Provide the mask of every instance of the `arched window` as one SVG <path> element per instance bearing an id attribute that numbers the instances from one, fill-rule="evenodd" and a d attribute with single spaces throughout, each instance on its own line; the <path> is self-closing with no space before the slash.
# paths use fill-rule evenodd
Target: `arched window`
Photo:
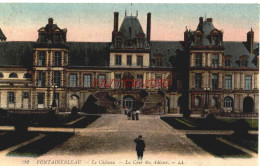
<path id="1" fill-rule="evenodd" d="M 4 77 L 2 73 L 0 71 L 0 78 L 3 78 Z"/>
<path id="2" fill-rule="evenodd" d="M 228 108 L 233 107 L 233 99 L 232 98 L 228 96 L 229 97 L 225 97 L 224 102 L 224 107 Z"/>
<path id="3" fill-rule="evenodd" d="M 200 107 L 201 105 L 201 98 L 198 96 L 196 96 L 195 99 L 195 107 Z"/>
<path id="4" fill-rule="evenodd" d="M 32 75 L 29 73 L 25 73 L 23 77 L 24 78 L 32 78 Z"/>
<path id="5" fill-rule="evenodd" d="M 17 74 L 15 73 L 11 73 L 9 76 L 9 78 L 18 78 Z"/>

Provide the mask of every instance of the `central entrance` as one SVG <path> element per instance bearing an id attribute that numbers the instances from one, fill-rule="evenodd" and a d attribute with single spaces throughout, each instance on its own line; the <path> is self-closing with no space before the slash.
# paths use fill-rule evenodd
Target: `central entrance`
<path id="1" fill-rule="evenodd" d="M 129 109 L 133 109 L 135 104 L 135 98 L 133 96 L 129 95 L 125 96 L 124 95 L 123 102 L 123 108 L 127 107 Z"/>

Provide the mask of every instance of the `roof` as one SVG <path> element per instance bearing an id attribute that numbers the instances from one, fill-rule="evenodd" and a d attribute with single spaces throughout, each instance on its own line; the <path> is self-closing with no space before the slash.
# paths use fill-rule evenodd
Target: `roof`
<path id="1" fill-rule="evenodd" d="M 244 42 L 233 42 L 225 41 L 227 42 L 223 42 L 224 48 L 224 55 L 231 55 L 231 57 L 232 67 L 236 68 L 239 67 L 237 63 L 236 63 L 240 58 L 240 57 L 244 55 L 248 56 L 248 68 L 257 68 L 257 67 L 253 62 L 253 60 L 255 55 L 251 55 L 249 51 L 247 49 L 243 43 Z"/>
<path id="2" fill-rule="evenodd" d="M 67 42 L 67 44 L 66 44 L 69 48 L 69 66 L 109 66 L 109 50 L 110 42 Z"/>
<path id="3" fill-rule="evenodd" d="M 135 38 L 136 34 L 144 34 L 143 30 L 139 21 L 137 17 L 135 16 L 125 16 L 123 21 L 120 27 L 119 32 L 123 34 L 126 40 L 131 40 Z M 130 31 L 131 28 L 131 33 Z"/>
<path id="4" fill-rule="evenodd" d="M 13 66 L 30 67 L 32 66 L 33 48 L 33 43 L 35 42 L 0 42 L 0 66 Z"/>
<path id="5" fill-rule="evenodd" d="M 150 45 L 151 47 L 151 62 L 154 59 L 156 54 L 162 54 L 163 56 L 163 67 L 171 67 L 171 65 L 169 61 L 170 57 L 175 56 L 176 56 L 176 52 L 179 48 L 179 50 L 183 50 L 183 48 L 180 42 L 176 41 L 151 41 Z"/>
<path id="6" fill-rule="evenodd" d="M 2 40 L 6 40 L 7 39 L 3 32 L 2 31 L 0 27 L 0 39 Z"/>

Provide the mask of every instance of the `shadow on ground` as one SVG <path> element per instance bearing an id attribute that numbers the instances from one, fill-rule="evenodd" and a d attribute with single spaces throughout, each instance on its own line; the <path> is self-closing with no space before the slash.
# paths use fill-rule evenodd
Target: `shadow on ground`
<path id="1" fill-rule="evenodd" d="M 12 151 L 7 154 L 7 156 L 11 156 L 28 157 L 38 157 L 48 152 L 48 151 L 61 144 L 74 135 L 74 133 L 62 133 L 64 132 L 49 133 L 43 132 L 45 133 L 37 133 L 36 135 L 42 134 L 46 135 L 44 137 L 38 140 L 26 145 Z"/>
<path id="2" fill-rule="evenodd" d="M 197 145 L 211 154 L 216 157 L 225 158 L 249 158 L 253 157 L 251 155 L 240 150 L 232 146 L 226 144 L 218 140 L 217 138 L 221 138 L 226 136 L 222 135 L 207 135 L 191 134 L 187 134 L 187 137 L 191 139 Z"/>

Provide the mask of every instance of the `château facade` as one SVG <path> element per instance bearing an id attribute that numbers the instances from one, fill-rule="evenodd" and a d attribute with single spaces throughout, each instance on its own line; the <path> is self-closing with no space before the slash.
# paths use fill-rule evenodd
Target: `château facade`
<path id="1" fill-rule="evenodd" d="M 61 29 L 57 24 L 53 24 L 53 19 L 49 17 L 47 25 L 38 29 L 38 39 L 34 42 L 8 42 L 1 29 L 0 56 L 0 108 L 6 109 L 29 110 L 45 110 L 50 109 L 53 101 L 55 99 L 58 111 L 70 111 L 74 106 L 86 112 L 93 113 L 99 111 L 113 113 L 120 113 L 125 107 L 140 109 L 144 114 L 163 113 L 181 113 L 185 106 L 194 113 L 200 113 L 203 109 L 233 111 L 250 113 L 258 111 L 258 90 L 259 68 L 258 64 L 259 44 L 254 42 L 254 33 L 252 29 L 247 33 L 247 42 L 229 42 L 223 41 L 223 32 L 214 27 L 212 18 L 204 20 L 200 17 L 197 29 L 193 31 L 187 29 L 184 33 L 184 41 L 151 41 L 151 13 L 147 13 L 147 25 L 145 34 L 137 16 L 125 16 L 119 28 L 119 13 L 114 11 L 114 23 L 111 42 L 70 42 L 66 40 L 67 29 Z"/>

